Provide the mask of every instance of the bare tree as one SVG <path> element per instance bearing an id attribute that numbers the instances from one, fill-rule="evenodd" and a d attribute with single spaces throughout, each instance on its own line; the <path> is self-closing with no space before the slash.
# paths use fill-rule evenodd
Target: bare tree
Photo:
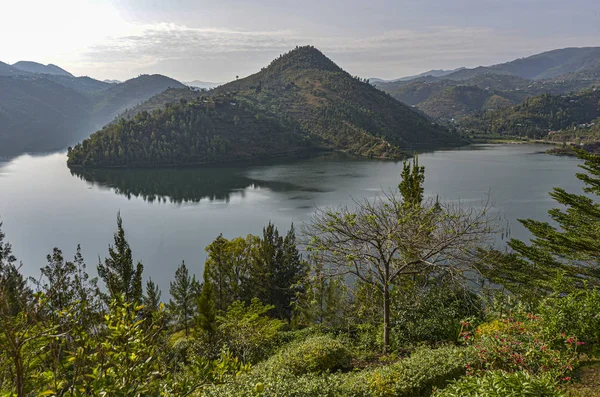
<path id="1" fill-rule="evenodd" d="M 384 354 L 389 344 L 390 314 L 390 287 L 406 277 L 444 275 L 457 282 L 463 281 L 476 270 L 478 248 L 487 245 L 495 232 L 494 223 L 488 216 L 490 206 L 488 200 L 479 208 L 467 208 L 458 203 L 441 204 L 436 200 L 403 200 L 401 195 L 383 192 L 378 198 L 354 203 L 356 208 L 341 207 L 330 209 L 318 210 L 309 224 L 303 228 L 307 250 L 319 253 L 325 264 L 325 270 L 329 276 L 352 276 L 357 282 L 371 285 L 383 295 Z M 414 188 L 421 188 L 422 179 Z"/>

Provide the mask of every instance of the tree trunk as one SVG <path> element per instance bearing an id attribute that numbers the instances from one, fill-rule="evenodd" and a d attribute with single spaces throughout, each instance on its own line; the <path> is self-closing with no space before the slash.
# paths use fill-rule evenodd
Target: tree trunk
<path id="1" fill-rule="evenodd" d="M 384 319 L 383 342 L 383 353 L 387 355 L 389 343 L 389 338 L 390 316 L 390 300 L 389 289 L 385 285 L 383 294 L 384 314 Z"/>

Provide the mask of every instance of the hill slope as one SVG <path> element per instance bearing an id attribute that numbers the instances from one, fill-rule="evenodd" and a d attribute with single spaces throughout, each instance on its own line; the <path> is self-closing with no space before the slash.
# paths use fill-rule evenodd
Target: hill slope
<path id="1" fill-rule="evenodd" d="M 569 128 L 577 128 L 581 124 L 591 123 L 595 119 L 600 117 L 600 90 L 589 89 L 575 94 L 567 95 L 552 95 L 546 94 L 526 99 L 522 104 L 504 109 L 466 118 L 460 123 L 463 129 L 496 134 L 502 134 L 526 136 L 532 138 L 538 138 L 547 137 L 549 132 Z"/>
<path id="2" fill-rule="evenodd" d="M 454 87 L 476 87 L 489 92 L 487 100 L 495 96 L 495 106 L 501 107 L 519 104 L 527 98 L 547 93 L 552 94 L 566 94 L 586 89 L 600 84 L 600 47 L 570 48 L 551 51 L 493 66 L 459 70 L 438 78 L 430 76 L 407 81 L 383 82 L 375 82 L 376 86 L 401 101 L 417 107 L 433 118 L 443 121 L 462 117 L 486 110 L 487 99 L 478 101 L 482 106 L 478 107 L 463 101 L 464 96 L 448 94 L 474 89 L 450 89 Z"/>
<path id="3" fill-rule="evenodd" d="M 60 84 L 44 78 L 19 76 L 12 77 L 0 76 L 0 155 L 12 155 L 27 151 L 43 151 L 63 148 L 64 144 L 76 140 L 80 137 L 81 132 L 89 129 L 88 121 L 91 105 L 89 98 Z"/>
<path id="4" fill-rule="evenodd" d="M 246 102 L 267 115 L 297 124 L 301 129 L 319 140 L 325 147 L 367 157 L 394 158 L 402 156 L 401 151 L 435 147 L 459 145 L 462 141 L 415 111 L 365 82 L 348 74 L 315 48 L 308 46 L 297 48 L 273 61 L 270 65 L 256 74 L 216 87 L 205 95 L 229 95 L 234 99 Z M 189 90 L 169 90 L 151 99 L 146 103 L 125 115 L 131 118 L 136 112 L 158 108 L 182 98 L 189 99 L 196 97 L 199 93 Z"/>
<path id="5" fill-rule="evenodd" d="M 15 68 L 5 64 L 0 64 L 0 156 L 17 155 L 24 152 L 38 152 L 65 148 L 79 141 L 107 123 L 113 120 L 116 115 L 171 87 L 184 87 L 181 83 L 163 76 L 141 76 L 120 84 L 111 84 L 85 77 L 75 77 L 62 75 L 34 74 L 27 72 L 15 72 Z M 1 77 L 3 69 L 9 75 Z"/>
<path id="6" fill-rule="evenodd" d="M 73 167 L 132 167 L 177 166 L 239 160 L 246 160 L 296 154 L 315 147 L 311 139 L 294 125 L 275 118 L 266 116 L 250 104 L 239 101 L 233 103 L 228 97 L 215 97 L 209 100 L 205 98 L 191 102 L 181 101 L 151 113 L 143 112 L 128 120 L 123 118 L 99 131 L 68 152 L 68 166 Z"/>

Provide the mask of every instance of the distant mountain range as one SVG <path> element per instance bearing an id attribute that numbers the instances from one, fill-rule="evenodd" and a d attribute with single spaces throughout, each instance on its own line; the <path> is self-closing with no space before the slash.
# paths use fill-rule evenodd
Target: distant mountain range
<path id="1" fill-rule="evenodd" d="M 364 80 L 351 76 L 314 47 L 307 46 L 297 48 L 281 56 L 257 73 L 202 93 L 189 89 L 172 89 L 164 92 L 125 114 L 125 118 L 94 134 L 69 153 L 69 165 L 73 167 L 102 167 L 169 166 L 265 158 L 323 150 L 339 150 L 365 157 L 398 159 L 415 150 L 420 149 L 461 145 L 463 141 L 427 118 L 375 88 Z"/>
<path id="2" fill-rule="evenodd" d="M 197 88 L 204 89 L 210 89 L 218 86 L 223 84 L 224 83 L 206 82 L 198 80 L 188 82 L 184 82 L 185 85 Z"/>
<path id="3" fill-rule="evenodd" d="M 0 156 L 11 156 L 26 152 L 38 152 L 62 149 L 79 141 L 111 121 L 119 114 L 130 108 L 135 107 L 149 98 L 169 88 L 182 88 L 186 86 L 175 80 L 161 75 L 143 75 L 122 83 L 107 83 L 88 77 L 77 77 L 55 65 L 44 65 L 33 62 L 20 61 L 12 65 L 0 62 Z"/>
<path id="4" fill-rule="evenodd" d="M 391 83 L 401 81 L 408 81 L 416 79 L 423 77 L 442 77 L 464 69 L 464 66 L 459 68 L 450 70 L 437 69 L 439 70 L 431 70 L 417 75 L 409 76 L 404 77 L 390 80 L 386 80 L 377 78 L 371 78 L 368 80 L 372 83 Z"/>
<path id="5" fill-rule="evenodd" d="M 507 107 L 521 103 L 526 98 L 546 93 L 563 94 L 578 91 L 600 84 L 600 47 L 570 48 L 550 51 L 524 58 L 496 65 L 469 69 L 463 68 L 437 77 L 428 72 L 414 78 L 403 79 L 387 82 L 372 80 L 375 86 L 387 92 L 395 98 L 421 110 L 430 116 L 441 121 L 448 121 L 496 108 Z"/>

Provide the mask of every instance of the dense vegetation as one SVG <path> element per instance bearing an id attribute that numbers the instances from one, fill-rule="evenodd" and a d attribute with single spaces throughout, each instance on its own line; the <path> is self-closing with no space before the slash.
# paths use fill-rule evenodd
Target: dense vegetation
<path id="1" fill-rule="evenodd" d="M 590 89 L 568 95 L 551 95 L 547 94 L 527 99 L 520 105 L 492 112 L 487 112 L 479 116 L 467 118 L 460 123 L 462 127 L 467 130 L 496 134 L 512 135 L 533 138 L 551 138 L 556 131 L 566 129 L 585 129 L 590 128 L 587 124 L 591 123 L 600 116 L 600 90 Z"/>
<path id="2" fill-rule="evenodd" d="M 285 124 L 281 121 L 265 115 L 250 104 L 225 97 L 199 98 L 190 102 L 183 100 L 179 104 L 168 105 L 163 111 L 157 110 L 152 113 L 143 112 L 128 120 L 123 118 L 101 130 L 68 151 L 68 163 L 69 167 L 80 166 L 108 167 L 149 166 L 171 166 L 254 159 L 296 154 L 314 147 L 311 138 L 293 124 Z"/>
<path id="3" fill-rule="evenodd" d="M 485 208 L 474 209 L 427 199 L 423 194 L 424 169 L 416 161 L 404 164 L 399 189 L 353 206 L 319 210 L 297 238 L 293 225 L 284 236 L 270 222 L 260 235 L 228 239 L 220 235 L 208 246 L 202 281 L 182 262 L 176 270 L 166 298 L 151 279 L 145 280 L 143 264 L 135 261 L 121 218 L 106 257 L 97 264 L 97 279 L 89 276 L 79 246 L 71 262 L 56 247 L 36 279 L 25 279 L 4 234 L 0 233 L 0 393 L 7 396 L 53 395 L 60 396 L 432 396 L 562 396 L 573 387 L 582 365 L 596 359 L 600 341 L 600 269 L 599 258 L 600 204 L 589 197 L 556 189 L 550 194 L 562 207 L 549 211 L 553 224 L 531 220 L 521 221 L 535 236 L 531 243 L 510 240 L 511 253 L 491 249 L 488 239 L 496 229 Z M 578 175 L 586 195 L 600 196 L 600 157 L 580 152 L 584 171 Z"/>
<path id="4" fill-rule="evenodd" d="M 290 126 L 283 133 L 291 130 L 302 136 L 309 136 L 319 148 L 340 150 L 361 156 L 384 158 L 399 158 L 404 156 L 403 150 L 460 145 L 463 141 L 436 124 L 358 78 L 350 76 L 315 48 L 307 46 L 297 48 L 273 61 L 270 65 L 254 75 L 225 84 L 205 93 L 211 102 L 237 102 L 268 119 L 279 120 L 280 124 Z M 198 93 L 188 89 L 178 90 L 168 90 L 129 112 L 125 113 L 126 118 L 131 119 L 141 112 L 147 111 L 163 118 L 153 111 L 183 100 L 190 102 L 198 99 Z M 224 119 L 221 126 L 214 122 L 214 128 L 227 136 L 220 137 L 226 140 L 232 138 L 235 131 L 241 135 L 245 132 L 240 126 L 232 130 L 228 119 Z M 146 159 L 146 165 L 172 163 L 156 157 Z M 206 133 L 205 126 L 199 124 L 199 130 L 193 129 L 189 132 L 203 137 Z M 279 153 L 272 146 L 264 147 L 264 157 Z M 232 161 L 240 158 L 234 153 L 226 153 Z M 89 161 L 89 166 L 104 165 L 99 162 Z M 111 128 L 98 134 L 112 134 Z M 109 146 L 101 147 L 101 151 L 110 150 Z M 177 113 L 174 124 L 180 123 Z M 168 126 L 162 124 L 161 128 L 169 130 Z M 247 133 L 255 133 L 251 127 Z M 292 139 L 291 146 L 297 141 Z"/>
<path id="5" fill-rule="evenodd" d="M 30 72 L 7 66 L 4 70 L 0 64 L 0 156 L 17 155 L 24 152 L 35 152 L 62 149 L 75 143 L 112 120 L 120 113 L 135 106 L 170 87 L 184 87 L 181 83 L 161 75 L 143 75 L 120 84 L 110 84 L 87 77 L 74 77 L 67 73 L 48 74 L 51 69 L 37 67 L 27 68 Z"/>

